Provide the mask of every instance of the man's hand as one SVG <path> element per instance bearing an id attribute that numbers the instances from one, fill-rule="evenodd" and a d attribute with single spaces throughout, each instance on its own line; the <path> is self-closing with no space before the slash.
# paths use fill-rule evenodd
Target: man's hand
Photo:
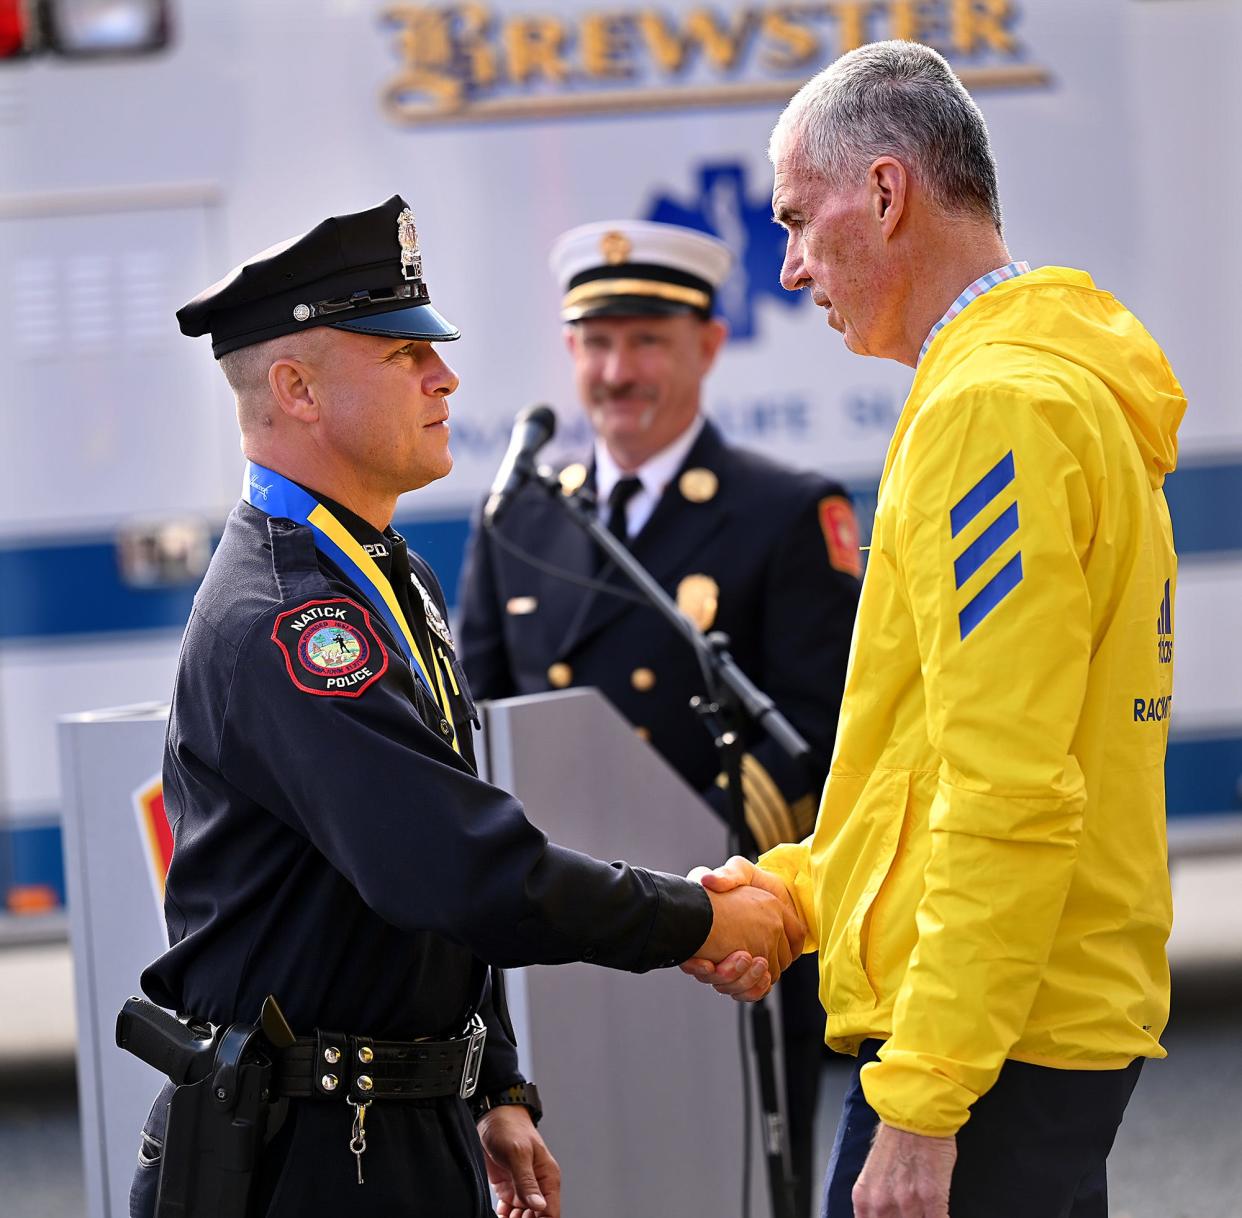
<path id="1" fill-rule="evenodd" d="M 932 1137 L 905 1132 L 880 1123 L 869 1155 L 852 1192 L 855 1218 L 949 1218 L 950 1185 L 956 1157 L 956 1142 L 954 1137 Z"/>
<path id="2" fill-rule="evenodd" d="M 694 957 L 681 966 L 687 973 L 740 1000 L 754 1001 L 763 996 L 783 970 L 800 954 L 806 930 L 784 884 L 776 877 L 761 871 L 745 859 L 737 855 L 715 871 L 697 867 L 688 877 L 701 883 L 712 901 L 714 916 L 712 932 Z M 774 910 L 779 918 L 779 927 L 772 927 L 771 919 Z"/>
<path id="3" fill-rule="evenodd" d="M 488 1179 L 498 1198 L 497 1213 L 500 1218 L 560 1218 L 560 1196 L 561 1176 L 559 1166 L 536 1129 L 528 1109 L 519 1105 L 504 1105 L 489 1110 L 479 1122 L 477 1128 L 484 1149 Z"/>

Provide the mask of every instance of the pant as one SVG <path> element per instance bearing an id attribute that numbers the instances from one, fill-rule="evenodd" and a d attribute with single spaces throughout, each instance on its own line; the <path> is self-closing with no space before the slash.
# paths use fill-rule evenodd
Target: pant
<path id="1" fill-rule="evenodd" d="M 458 1218 L 480 1218 L 492 1214 L 479 1141 L 465 1103 L 453 1097 L 434 1101 L 380 1101 L 369 1107 L 366 1119 L 367 1146 L 363 1159 L 365 1184 L 358 1185 L 356 1161 L 349 1148 L 352 1112 L 343 1101 L 291 1100 L 287 1119 L 260 1156 L 246 1218 L 311 1218 L 316 1215 L 373 1215 L 385 1218 L 425 1218 L 430 1215 Z M 154 1218 L 171 1085 L 161 1091 L 142 1133 L 138 1164 L 130 1194 L 130 1218 Z"/>
<path id="2" fill-rule="evenodd" d="M 1108 1218 L 1106 1160 L 1144 1060 L 1137 1059 L 1124 1069 L 1100 1071 L 1054 1069 L 1006 1061 L 994 1086 L 973 1105 L 969 1119 L 957 1135 L 957 1160 L 952 1179 L 949 1210 L 952 1218 Z M 858 1074 L 863 1066 L 877 1058 L 882 1042 L 869 1039 L 862 1046 L 845 1099 L 824 1189 L 823 1218 L 853 1218 L 852 1190 L 868 1154 L 878 1118 L 865 1099 Z"/>

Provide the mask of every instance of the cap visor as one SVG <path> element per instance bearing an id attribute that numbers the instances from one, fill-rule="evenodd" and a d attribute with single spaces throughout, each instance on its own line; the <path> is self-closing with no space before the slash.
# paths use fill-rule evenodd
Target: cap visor
<path id="1" fill-rule="evenodd" d="M 327 323 L 334 328 L 372 335 L 430 341 L 450 341 L 460 338 L 460 331 L 447 320 L 430 303 L 407 308 L 372 314 L 358 318 Z"/>
<path id="2" fill-rule="evenodd" d="M 644 296 L 620 296 L 603 298 L 562 309 L 562 321 L 573 322 L 599 317 L 654 316 L 668 316 L 688 314 L 704 315 L 702 311 L 684 303 L 670 301 Z"/>

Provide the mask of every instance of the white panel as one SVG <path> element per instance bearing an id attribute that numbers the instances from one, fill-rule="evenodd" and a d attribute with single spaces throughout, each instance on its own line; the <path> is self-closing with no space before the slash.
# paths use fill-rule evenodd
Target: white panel
<path id="1" fill-rule="evenodd" d="M 8 646 L 0 650 L 0 754 L 4 762 L 4 787 L 0 793 L 12 809 L 59 807 L 56 725 L 58 717 L 96 707 L 170 700 L 181 634 L 165 632 L 157 635 L 118 637 L 74 644 Z"/>
<path id="2" fill-rule="evenodd" d="M 180 336 L 172 313 L 218 273 L 217 258 L 210 252 L 208 208 L 204 205 L 93 210 L 90 198 L 78 202 L 79 212 L 45 214 L 9 206 L 0 220 L 0 358 L 6 370 L 9 399 L 28 408 L 5 411 L 6 449 L 34 458 L 10 463 L 0 486 L 0 536 L 44 534 L 86 524 L 99 528 L 135 515 L 161 516 L 202 510 L 221 515 L 232 498 L 237 460 L 233 418 L 224 386 L 202 344 L 189 343 Z"/>
<path id="3" fill-rule="evenodd" d="M 24 253 L 62 260 L 66 251 L 110 259 L 109 292 L 125 283 L 124 258 L 157 250 L 169 261 L 141 272 L 150 300 L 143 324 L 112 326 L 122 344 L 162 328 L 160 342 L 119 380 L 83 359 L 36 392 L 42 425 L 21 424 L 23 451 L 36 453 L 49 435 L 72 455 L 98 510 L 144 509 L 211 493 L 231 499 L 236 476 L 226 398 L 203 343 L 187 344 L 172 326 L 170 309 L 246 256 L 335 212 L 370 206 L 396 190 L 407 194 L 418 216 L 433 297 L 465 335 L 447 354 L 464 379 L 454 404 L 455 474 L 418 495 L 420 508 L 472 505 L 489 481 L 517 408 L 550 399 L 567 422 L 578 420 L 546 257 L 553 238 L 569 224 L 645 213 L 659 195 L 702 206 L 738 235 L 738 197 L 697 197 L 703 165 L 733 163 L 745 172 L 744 202 L 762 208 L 771 186 L 765 143 L 779 104 L 551 120 L 403 128 L 384 115 L 380 97 L 400 68 L 397 31 L 381 20 L 387 6 L 354 0 L 181 4 L 171 50 L 133 63 L 10 65 L 25 95 L 24 118 L 0 167 L 0 194 L 211 180 L 222 187 L 220 246 L 206 259 L 199 219 L 155 220 L 137 247 L 115 238 L 148 226 L 138 215 L 50 221 L 57 234 Z M 1032 260 L 1083 266 L 1133 308 L 1165 346 L 1193 401 L 1184 429 L 1187 452 L 1242 442 L 1242 416 L 1233 396 L 1242 375 L 1237 282 L 1242 243 L 1219 241 L 1220 225 L 1202 220 L 1235 194 L 1242 168 L 1218 150 L 1238 145 L 1242 84 L 1230 57 L 1242 37 L 1242 6 L 1227 0 L 1139 3 L 1134 0 L 1043 0 L 1014 6 L 1022 62 L 1048 71 L 1049 85 L 977 92 L 994 137 L 1012 252 Z M 758 340 L 730 344 L 709 384 L 708 398 L 733 433 L 795 462 L 852 474 L 877 470 L 911 373 L 898 365 L 850 356 L 817 310 L 757 298 Z M 492 13 L 579 15 L 591 7 L 583 0 L 493 0 Z M 212 98 L 212 122 L 187 122 L 186 98 Z M 824 12 L 813 23 L 831 48 L 841 25 Z M 871 32 L 884 33 L 886 4 L 864 5 Z M 700 0 L 672 0 L 660 9 L 682 19 Z M 175 454 L 187 482 L 182 493 L 169 480 Z M 0 303 L 0 359 L 12 328 Z M 11 503 L 25 513 L 31 474 Z M 213 449 L 208 437 L 212 419 L 225 431 Z M 111 466 L 115 486 L 96 475 Z"/>
<path id="4" fill-rule="evenodd" d="M 1175 639 L 1174 714 L 1170 731 L 1229 728 L 1242 731 L 1242 562 L 1187 560 L 1180 564 L 1174 622 Z"/>

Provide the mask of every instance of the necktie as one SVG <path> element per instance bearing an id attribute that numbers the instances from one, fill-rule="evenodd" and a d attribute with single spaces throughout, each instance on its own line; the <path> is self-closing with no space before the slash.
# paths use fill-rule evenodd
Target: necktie
<path id="1" fill-rule="evenodd" d="M 624 544 L 628 545 L 629 537 L 627 518 L 627 504 L 643 488 L 640 479 L 632 475 L 621 478 L 613 487 L 609 500 L 607 526 L 608 530 Z"/>

